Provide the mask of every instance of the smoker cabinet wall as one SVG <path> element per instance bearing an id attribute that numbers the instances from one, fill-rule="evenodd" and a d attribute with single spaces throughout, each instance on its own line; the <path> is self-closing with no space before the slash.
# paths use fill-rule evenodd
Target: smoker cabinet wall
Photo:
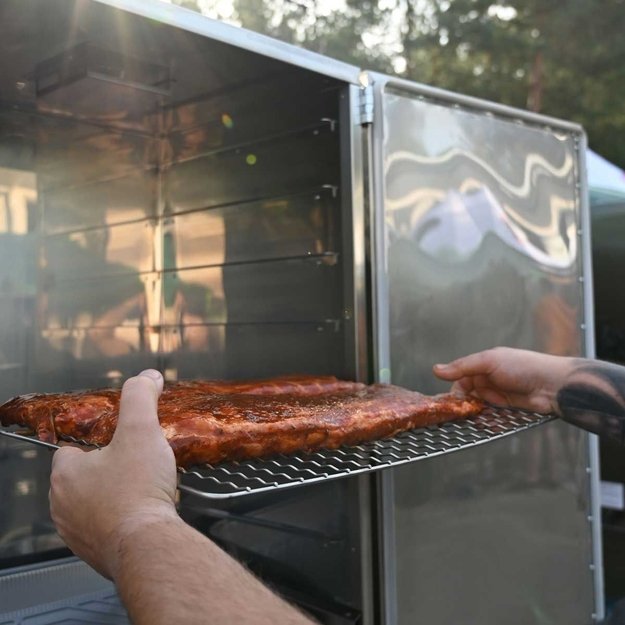
<path id="1" fill-rule="evenodd" d="M 495 116 L 426 98 L 416 89 L 388 87 L 379 94 L 380 179 L 383 189 L 385 246 L 380 278 L 388 300 L 388 346 L 379 375 L 406 387 L 432 392 L 444 391 L 448 387 L 433 377 L 431 365 L 489 347 L 507 345 L 566 355 L 582 354 L 584 311 L 581 256 L 578 135 Z M 588 624 L 594 612 L 587 434 L 556 422 L 493 444 L 396 470 L 382 482 L 386 489 L 387 571 L 387 610 L 390 622 L 481 625 L 542 623 Z"/>
<path id="2" fill-rule="evenodd" d="M 349 110 L 340 101 L 351 98 L 345 82 L 214 39 L 92 0 L 9 0 L 0 4 L 0 35 L 11 54 L 0 58 L 0 251 L 0 366 L 7 371 L 0 381 L 0 402 L 18 393 L 66 390 L 115 385 L 144 367 L 158 367 L 169 379 L 264 377 L 288 373 L 333 374 L 346 378 L 357 377 L 354 308 L 353 252 L 350 190 Z M 247 562 L 256 572 L 330 623 L 352 623 L 360 617 L 362 600 L 360 506 L 358 481 L 348 480 L 311 489 L 218 503 L 182 496 L 180 509 L 185 518 Z M 49 453 L 1 440 L 0 569 L 67 554 L 50 521 L 47 508 Z M 194 30 L 210 23 L 197 15 Z M 155 9 L 150 3 L 135 3 L 135 9 Z M 173 9 L 174 14 L 188 20 L 190 13 Z"/>

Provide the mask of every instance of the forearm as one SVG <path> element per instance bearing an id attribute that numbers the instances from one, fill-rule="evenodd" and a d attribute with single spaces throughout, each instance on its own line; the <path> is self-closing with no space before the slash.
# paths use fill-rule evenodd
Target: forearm
<path id="1" fill-rule="evenodd" d="M 557 411 L 564 420 L 596 434 L 613 439 L 621 443 L 625 443 L 625 367 L 605 362 L 579 359 L 557 393 Z"/>
<path id="2" fill-rule="evenodd" d="M 275 595 L 234 560 L 208 539 L 177 518 L 152 521 L 134 528 L 119 542 L 118 560 L 113 573 L 119 592 L 132 620 L 135 625 L 156 625 L 173 623 L 223 625 L 252 625 L 312 625 L 311 621 Z"/>

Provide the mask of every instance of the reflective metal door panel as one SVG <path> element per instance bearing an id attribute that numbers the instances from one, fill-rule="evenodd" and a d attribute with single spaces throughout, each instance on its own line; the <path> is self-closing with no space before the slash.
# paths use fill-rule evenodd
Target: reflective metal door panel
<path id="1" fill-rule="evenodd" d="M 497 120 L 474 113 L 466 113 L 389 94 L 387 101 L 388 133 L 385 146 L 386 222 L 389 240 L 390 326 L 393 333 L 391 351 L 393 381 L 402 385 L 433 385 L 431 366 L 434 357 L 442 361 L 492 345 L 518 345 L 565 354 L 577 354 L 581 348 L 580 319 L 582 313 L 579 273 L 574 139 Z"/>
<path id="2" fill-rule="evenodd" d="M 387 250 L 390 378 L 394 383 L 432 393 L 448 389 L 430 372 L 433 364 L 496 345 L 518 346 L 563 355 L 582 354 L 583 297 L 579 279 L 581 272 L 576 135 L 430 102 L 390 91 L 384 94 L 384 201 Z M 587 435 L 556 423 L 505 441 L 394 471 L 394 553 L 398 623 L 517 625 L 538 622 L 582 625 L 590 622 L 593 605 L 589 505 Z M 387 587 L 390 603 L 395 589 Z"/>
<path id="3" fill-rule="evenodd" d="M 398 623 L 408 625 L 423 621 L 434 624 L 495 625 L 564 624 L 589 625 L 593 609 L 592 574 L 589 569 L 591 534 L 588 520 L 587 481 L 585 458 L 587 446 L 586 434 L 559 422 L 516 435 L 514 439 L 492 443 L 482 449 L 466 450 L 449 459 L 442 458 L 418 464 L 412 471 L 407 468 L 395 472 Z"/>

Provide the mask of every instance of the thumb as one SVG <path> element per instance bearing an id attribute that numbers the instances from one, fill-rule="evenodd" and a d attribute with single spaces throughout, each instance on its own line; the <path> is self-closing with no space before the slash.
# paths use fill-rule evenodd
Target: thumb
<path id="1" fill-rule="evenodd" d="M 127 380 L 122 389 L 117 426 L 113 438 L 113 442 L 123 439 L 132 438 L 139 436 L 143 438 L 151 432 L 160 432 L 157 411 L 158 400 L 163 388 L 163 377 L 157 370 L 149 369 L 142 372 L 138 375 Z"/>
<path id="2" fill-rule="evenodd" d="M 493 357 L 493 350 L 488 350 L 464 356 L 446 364 L 438 364 L 434 365 L 433 370 L 434 374 L 438 377 L 445 380 L 452 381 L 458 380 L 462 377 L 484 375 L 490 375 L 497 366 L 497 362 Z"/>
<path id="3" fill-rule="evenodd" d="M 433 365 L 433 373 L 438 377 L 444 380 L 452 381 L 460 377 L 459 373 L 459 369 L 453 361 L 452 363 L 438 364 Z"/>

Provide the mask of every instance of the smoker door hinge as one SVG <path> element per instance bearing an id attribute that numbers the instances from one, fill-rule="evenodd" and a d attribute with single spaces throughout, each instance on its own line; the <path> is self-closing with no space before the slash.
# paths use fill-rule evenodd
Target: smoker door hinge
<path id="1" fill-rule="evenodd" d="M 368 85 L 361 88 L 360 93 L 360 125 L 367 125 L 373 123 L 374 109 L 374 97 L 372 85 Z"/>

